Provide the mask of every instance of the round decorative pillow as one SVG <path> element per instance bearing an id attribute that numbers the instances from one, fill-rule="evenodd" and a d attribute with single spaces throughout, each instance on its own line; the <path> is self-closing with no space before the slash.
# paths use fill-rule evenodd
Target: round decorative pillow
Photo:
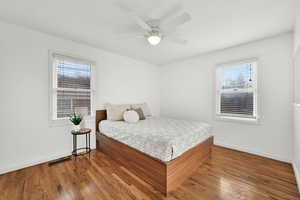
<path id="1" fill-rule="evenodd" d="M 128 122 L 129 123 L 135 123 L 139 121 L 139 116 L 137 112 L 133 110 L 128 110 L 130 111 L 125 111 L 123 114 L 124 121 Z"/>

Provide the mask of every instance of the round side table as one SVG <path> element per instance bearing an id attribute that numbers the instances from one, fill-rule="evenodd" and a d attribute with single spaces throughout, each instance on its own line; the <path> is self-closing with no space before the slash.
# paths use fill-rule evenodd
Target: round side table
<path id="1" fill-rule="evenodd" d="M 71 133 L 73 136 L 73 148 L 72 155 L 76 156 L 75 157 L 80 155 L 84 155 L 84 154 L 89 153 L 91 152 L 90 143 L 90 134 L 92 130 L 87 128 L 83 128 L 85 129 L 76 130 L 72 130 Z M 77 136 L 79 136 L 80 135 L 85 135 L 86 137 L 86 145 L 85 147 L 77 148 Z M 87 151 L 83 154 L 79 154 L 77 152 L 78 150 L 82 150 L 84 149 Z"/>

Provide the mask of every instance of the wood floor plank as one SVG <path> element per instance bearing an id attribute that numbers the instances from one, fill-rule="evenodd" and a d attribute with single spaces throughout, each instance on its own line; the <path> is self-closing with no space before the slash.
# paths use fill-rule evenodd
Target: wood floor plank
<path id="1" fill-rule="evenodd" d="M 125 167 L 120 165 L 109 157 L 96 150 L 92 152 L 90 158 L 86 156 L 79 157 L 75 160 L 62 163 L 50 167 L 46 164 L 43 164 L 12 172 L 6 174 L 0 175 L 0 200 L 91 200 L 187 200 L 286 200 L 300 200 L 299 194 L 297 190 L 296 179 L 290 164 L 277 161 L 217 146 L 213 146 L 211 159 L 202 166 L 187 180 L 167 197 L 163 195 L 141 179 L 133 174 Z"/>

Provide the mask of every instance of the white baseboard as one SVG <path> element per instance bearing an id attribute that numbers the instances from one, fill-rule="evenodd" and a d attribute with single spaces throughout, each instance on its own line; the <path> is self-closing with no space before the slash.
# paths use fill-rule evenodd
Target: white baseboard
<path id="1" fill-rule="evenodd" d="M 46 157 L 38 159 L 31 161 L 24 161 L 19 163 L 21 164 L 12 165 L 8 167 L 2 168 L 0 168 L 0 174 L 2 174 L 14 171 L 25 168 L 36 165 L 44 163 L 57 159 L 68 156 L 72 155 L 71 154 L 70 152 L 65 152 L 67 153 L 64 153 L 53 155 Z M 91 148 L 94 149 L 96 148 Z"/>
<path id="2" fill-rule="evenodd" d="M 215 141 L 214 140 L 214 144 L 220 146 L 236 150 L 243 152 L 244 152 L 257 155 L 260 156 L 270 158 L 274 160 L 280 161 L 288 163 L 292 163 L 292 161 L 290 159 L 284 158 L 281 156 L 268 153 L 260 152 L 246 148 L 240 147 L 236 145 L 226 144 L 225 142 Z"/>
<path id="3" fill-rule="evenodd" d="M 19 163 L 21 164 L 12 165 L 8 167 L 2 168 L 0 170 L 0 174 L 2 174 L 14 171 L 25 168 L 36 165 L 60 158 L 65 157 L 71 155 L 69 151 L 68 153 L 64 153 L 56 155 L 53 155 L 48 157 L 42 158 L 32 161 L 24 161 Z"/>
<path id="4" fill-rule="evenodd" d="M 298 192 L 300 192 L 300 173 L 297 166 L 295 162 L 292 162 L 292 164 L 293 168 L 297 183 L 298 188 Z"/>

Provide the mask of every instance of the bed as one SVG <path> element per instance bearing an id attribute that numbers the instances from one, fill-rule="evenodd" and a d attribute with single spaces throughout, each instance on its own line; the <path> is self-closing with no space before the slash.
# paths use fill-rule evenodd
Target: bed
<path id="1" fill-rule="evenodd" d="M 96 113 L 96 126 L 97 148 L 98 149 L 126 167 L 126 168 L 161 192 L 166 195 L 178 186 L 192 174 L 194 170 L 198 168 L 203 163 L 209 159 L 213 142 L 213 138 L 211 135 L 211 128 L 208 124 L 196 122 L 181 120 L 158 118 L 152 117 L 134 124 L 130 124 L 122 121 L 114 121 L 106 120 L 106 110 L 98 110 Z"/>

